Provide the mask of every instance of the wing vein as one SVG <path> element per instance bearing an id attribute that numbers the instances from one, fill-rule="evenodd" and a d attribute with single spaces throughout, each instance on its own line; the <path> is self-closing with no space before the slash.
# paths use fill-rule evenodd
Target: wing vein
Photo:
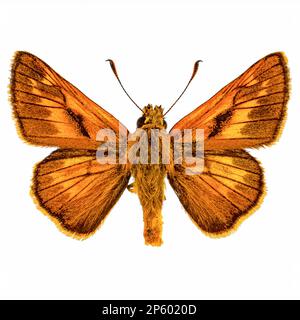
<path id="1" fill-rule="evenodd" d="M 241 110 L 252 109 L 268 106 L 282 104 L 282 102 L 274 102 L 276 103 L 262 104 L 258 105 L 244 108 L 234 108 L 234 110 Z"/>
<path id="2" fill-rule="evenodd" d="M 22 103 L 25 105 L 29 105 L 41 107 L 46 108 L 60 109 L 64 109 L 65 111 L 65 108 L 58 106 L 51 106 L 43 105 L 31 102 L 29 103 L 25 101 L 19 100 L 17 100 L 17 102 Z"/>
<path id="3" fill-rule="evenodd" d="M 232 191 L 237 194 L 249 201 L 251 203 L 254 201 L 250 199 L 249 198 L 242 194 L 237 191 L 229 186 L 225 184 L 221 181 L 217 179 L 212 175 L 211 176 L 212 178 L 219 183 Z"/>
<path id="4" fill-rule="evenodd" d="M 46 200 L 44 203 L 45 204 L 50 201 L 56 198 L 60 195 L 71 189 L 78 184 L 82 182 L 85 178 L 84 176 L 83 178 L 75 183 L 71 186 L 65 189 L 57 194 L 51 198 Z M 43 188 L 42 190 L 38 190 L 40 191 L 44 190 Z"/>
<path id="5" fill-rule="evenodd" d="M 25 63 L 23 62 L 19 62 L 23 65 L 29 68 L 40 75 L 42 77 L 47 79 L 48 81 L 54 85 L 55 83 L 56 82 L 57 82 L 55 78 L 53 78 L 53 75 L 48 73 L 47 68 L 49 68 L 49 66 L 44 67 L 43 70 L 43 71 L 45 74 L 42 74 L 39 72 L 37 71 L 39 70 L 34 69 Z M 46 74 L 48 76 L 49 78 L 46 78 L 45 75 Z M 55 82 L 53 84 L 52 80 L 53 81 Z M 45 64 L 44 61 L 43 64 Z M 35 57 L 34 60 L 35 62 Z M 48 79 L 50 78 L 50 80 Z M 50 81 L 51 79 L 52 81 Z"/>
<path id="6" fill-rule="evenodd" d="M 258 88 L 257 90 L 250 92 L 244 94 L 239 96 L 238 99 L 240 99 L 248 95 L 255 94 L 253 93 L 259 92 L 263 90 L 268 89 L 272 87 L 281 85 L 285 83 L 286 82 L 278 82 L 280 83 L 276 83 L 269 85 L 271 86 L 267 86 L 262 88 Z M 258 96 L 255 98 L 259 98 L 264 96 Z M 247 87 L 244 88 L 251 88 L 251 86 Z M 256 83 L 253 86 L 258 84 Z M 246 100 L 244 101 L 248 101 L 250 100 Z"/>
<path id="7" fill-rule="evenodd" d="M 256 188 L 247 184 L 234 179 L 230 178 L 229 177 L 218 174 L 213 173 L 215 174 L 212 175 L 222 178 L 226 178 L 224 179 L 230 180 L 234 182 L 238 183 L 250 188 L 255 190 L 258 191 L 260 190 Z"/>
<path id="8" fill-rule="evenodd" d="M 60 207 L 60 210 L 70 203 L 72 200 L 85 190 L 93 183 L 94 183 L 97 178 L 96 176 L 92 181 L 91 181 L 77 193 L 72 197 L 69 200 L 68 198 L 68 202 L 67 202 Z"/>
<path id="9" fill-rule="evenodd" d="M 243 169 L 237 166 L 232 165 L 227 163 L 223 163 L 223 162 L 212 159 L 208 159 L 210 158 L 206 159 L 206 161 L 212 162 L 224 165 L 225 166 L 227 166 L 238 169 L 254 174 L 259 175 L 259 173 L 255 172 L 252 171 L 248 169 L 244 169 L 243 167 Z M 245 159 L 245 158 L 240 157 L 240 158 Z"/>
<path id="10" fill-rule="evenodd" d="M 26 94 L 40 98 L 48 100 L 56 103 L 62 106 L 63 107 L 65 106 L 63 105 L 59 102 L 55 100 L 48 97 L 42 96 L 35 94 L 25 91 L 17 89 L 13 90 L 17 92 L 21 92 L 25 94 Z"/>
<path id="11" fill-rule="evenodd" d="M 264 82 L 273 78 L 277 77 L 282 74 L 281 72 L 268 78 L 254 83 L 255 84 L 249 85 L 251 86 L 244 85 L 243 88 L 251 88 L 253 86 L 258 85 Z M 268 68 L 267 72 L 269 70 Z M 253 81 L 252 79 L 251 82 Z M 279 84 L 278 82 L 277 84 Z"/>
<path id="12" fill-rule="evenodd" d="M 77 163 L 69 166 L 64 167 L 51 171 L 45 173 L 39 174 L 39 176 L 43 176 L 57 172 L 63 170 L 68 169 L 75 166 L 81 165 L 88 162 L 93 161 L 94 160 L 89 159 L 91 160 L 86 160 L 82 162 Z M 54 159 L 56 160 L 51 160 L 53 161 L 60 160 L 62 159 Z M 83 155 L 82 157 L 84 157 Z"/>
<path id="13" fill-rule="evenodd" d="M 30 117 L 25 117 L 21 116 L 18 118 L 22 119 L 35 120 L 41 121 L 48 122 L 58 123 L 65 124 L 69 125 L 69 123 L 64 122 L 60 121 L 45 119 Z"/>
<path id="14" fill-rule="evenodd" d="M 259 122 L 272 121 L 276 121 L 280 119 L 278 118 L 271 118 L 269 119 L 263 119 L 253 120 L 245 121 L 230 123 L 231 126 L 234 125 L 248 123 Z"/>
<path id="15" fill-rule="evenodd" d="M 52 80 L 51 82 L 48 78 L 45 78 L 45 75 L 40 73 L 41 72 L 37 72 L 39 71 L 35 69 L 24 63 L 25 62 L 18 61 L 18 63 L 28 68 L 37 74 L 41 77 L 44 78 L 54 85 L 53 81 L 52 83 L 53 80 L 54 81 L 46 71 L 46 68 L 43 69 L 43 70 L 50 78 Z M 31 79 L 35 79 L 34 80 L 36 79 L 28 77 Z M 16 72 L 20 72 L 18 71 L 16 70 Z"/>
<path id="16" fill-rule="evenodd" d="M 226 197 L 212 186 L 204 179 L 199 175 L 199 178 L 205 183 L 209 186 L 217 193 L 223 198 L 227 201 L 234 207 L 240 211 L 240 210 L 231 200 Z"/>
<path id="17" fill-rule="evenodd" d="M 244 104 L 250 101 L 252 101 L 258 99 L 269 97 L 276 94 L 283 93 L 284 93 L 284 90 L 276 92 L 274 92 L 270 94 L 265 95 L 253 98 L 253 99 L 246 100 L 238 103 L 234 104 L 234 108 L 239 105 Z"/>
<path id="18" fill-rule="evenodd" d="M 268 68 L 262 72 L 256 75 L 255 76 L 251 81 L 247 82 L 250 77 L 251 76 L 252 76 L 254 72 L 253 72 L 244 80 L 246 85 L 250 82 L 251 82 L 256 79 L 262 75 L 266 72 L 279 65 L 281 65 L 281 63 L 278 63 Z"/>

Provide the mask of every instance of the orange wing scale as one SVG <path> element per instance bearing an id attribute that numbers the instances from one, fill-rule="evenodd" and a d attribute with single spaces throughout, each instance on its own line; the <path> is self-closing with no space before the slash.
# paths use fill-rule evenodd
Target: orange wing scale
<path id="1" fill-rule="evenodd" d="M 94 150 L 79 150 L 61 149 L 54 152 L 37 165 L 34 174 L 32 189 L 32 193 L 37 203 L 43 210 L 48 215 L 53 218 L 55 223 L 66 233 L 75 237 L 82 239 L 88 237 L 97 229 L 126 188 L 130 177 L 130 172 L 125 165 L 120 165 L 98 164 Z"/>
<path id="2" fill-rule="evenodd" d="M 124 132 L 127 132 L 126 128 L 116 119 L 110 114 L 98 105 L 88 98 L 74 86 L 60 76 L 44 62 L 35 56 L 26 52 L 17 52 L 13 61 L 10 92 L 15 116 L 21 136 L 26 141 L 32 144 L 46 146 L 55 146 L 64 148 L 87 149 L 97 149 L 99 144 L 96 140 L 96 135 L 100 128 L 112 129 L 118 137 L 119 125 Z"/>
<path id="3" fill-rule="evenodd" d="M 283 126 L 289 92 L 288 72 L 286 59 L 282 53 L 274 53 L 258 61 L 239 77 L 226 86 L 210 99 L 181 120 L 172 128 L 171 133 L 175 129 L 204 129 L 204 170 L 202 174 L 190 175 L 185 175 L 186 164 L 169 166 L 168 179 L 184 207 L 195 223 L 205 232 L 211 235 L 226 235 L 241 221 L 258 207 L 264 194 L 263 173 L 259 163 L 243 149 L 268 145 L 276 141 Z"/>
<path id="4" fill-rule="evenodd" d="M 264 193 L 263 173 L 256 159 L 249 155 L 246 151 L 238 150 L 228 150 L 222 151 L 206 151 L 204 157 L 205 164 L 203 173 L 195 175 L 185 175 L 186 165 L 175 165 L 173 169 L 168 174 L 168 180 L 179 198 L 185 209 L 189 214 L 193 221 L 205 232 L 213 236 L 214 235 L 220 236 L 228 234 L 234 227 L 241 218 L 247 216 L 260 202 Z"/>
<path id="5" fill-rule="evenodd" d="M 285 116 L 289 90 L 288 73 L 286 59 L 283 54 L 278 52 L 267 56 L 256 63 L 240 76 L 222 89 L 208 101 L 201 105 L 177 123 L 172 129 L 195 129 L 200 128 L 204 129 L 205 142 L 204 146 L 206 150 L 227 149 L 237 149 L 262 146 L 274 142 L 278 137 Z"/>
<path id="6" fill-rule="evenodd" d="M 92 234 L 102 222 L 127 186 L 130 175 L 130 168 L 125 165 L 109 165 L 97 163 L 96 152 L 100 142 L 96 141 L 97 132 L 103 128 L 113 130 L 118 138 L 119 128 L 126 133 L 127 129 L 109 113 L 89 99 L 75 87 L 60 76 L 43 61 L 31 54 L 24 52 L 17 52 L 13 61 L 10 91 L 15 116 L 20 134 L 25 141 L 35 145 L 54 146 L 67 149 L 60 149 L 54 152 L 35 167 L 32 185 L 32 194 L 39 208 L 54 220 L 63 232 L 81 239 L 85 238 Z"/>

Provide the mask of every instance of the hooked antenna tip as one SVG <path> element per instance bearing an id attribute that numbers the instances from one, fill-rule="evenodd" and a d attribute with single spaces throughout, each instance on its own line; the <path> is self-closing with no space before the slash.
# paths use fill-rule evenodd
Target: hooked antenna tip
<path id="1" fill-rule="evenodd" d="M 118 76 L 115 64 L 113 60 L 111 59 L 106 59 L 106 61 L 110 63 L 110 66 L 113 72 L 118 79 Z"/>
<path id="2" fill-rule="evenodd" d="M 191 81 L 193 79 L 197 72 L 199 67 L 199 63 L 204 61 L 200 60 L 197 60 L 194 65 L 193 74 L 192 72 Z"/>

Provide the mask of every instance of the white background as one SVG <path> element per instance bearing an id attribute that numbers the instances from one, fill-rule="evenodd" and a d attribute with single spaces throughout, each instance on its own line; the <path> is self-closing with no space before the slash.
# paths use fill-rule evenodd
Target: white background
<path id="1" fill-rule="evenodd" d="M 0 3 L 0 134 L 1 139 L 0 214 L 0 299 L 125 299 L 166 298 L 189 299 L 300 298 L 300 256 L 299 164 L 300 52 L 299 48 L 300 8 L 296 1 L 252 1 L 243 5 L 238 1 L 66 1 L 2 1 Z M 30 146 L 20 140 L 16 132 L 7 95 L 11 59 L 15 50 L 25 50 L 35 54 L 52 66 L 58 72 L 119 119 L 133 132 L 140 112 L 122 92 L 105 59 L 110 58 L 115 60 L 122 81 L 135 100 L 141 105 L 152 103 L 168 107 L 179 94 L 189 77 L 195 60 L 202 59 L 198 74 L 187 93 L 167 117 L 169 127 L 262 57 L 275 51 L 285 51 L 289 61 L 292 83 L 292 89 L 286 126 L 279 143 L 271 147 L 250 151 L 264 164 L 268 193 L 261 207 L 230 236 L 222 239 L 212 239 L 201 233 L 188 217 L 171 188 L 167 188 L 163 211 L 164 219 L 164 245 L 160 248 L 144 246 L 142 212 L 137 196 L 126 191 L 96 234 L 86 241 L 77 241 L 62 234 L 49 219 L 38 211 L 29 194 L 33 165 L 48 155 L 54 149 Z"/>

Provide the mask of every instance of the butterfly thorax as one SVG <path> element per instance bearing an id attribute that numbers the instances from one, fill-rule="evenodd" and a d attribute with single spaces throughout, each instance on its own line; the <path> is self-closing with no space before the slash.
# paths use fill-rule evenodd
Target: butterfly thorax
<path id="1" fill-rule="evenodd" d="M 132 165 L 131 171 L 135 180 L 133 184 L 131 185 L 130 190 L 136 192 L 143 208 L 144 228 L 144 236 L 146 244 L 155 245 L 161 245 L 162 241 L 162 217 L 161 213 L 164 196 L 164 190 L 165 188 L 164 179 L 166 175 L 166 169 L 164 164 L 162 164 L 162 156 L 159 144 L 155 145 L 154 149 L 159 149 L 159 156 L 158 163 L 140 163 Z M 145 130 L 147 134 L 148 154 L 148 159 L 151 160 L 151 150 L 153 151 L 153 142 L 151 147 L 151 129 L 158 129 L 165 133 L 166 123 L 163 118 L 163 110 L 161 106 L 157 106 L 147 105 L 143 110 L 143 115 L 137 120 L 137 129 L 141 129 Z"/>
<path id="2" fill-rule="evenodd" d="M 166 129 L 167 125 L 163 115 L 163 108 L 160 106 L 156 106 L 154 107 L 150 104 L 149 104 L 143 108 L 143 113 L 142 117 L 139 118 L 137 122 L 137 128 L 147 129 L 148 128 L 162 129 Z"/>

